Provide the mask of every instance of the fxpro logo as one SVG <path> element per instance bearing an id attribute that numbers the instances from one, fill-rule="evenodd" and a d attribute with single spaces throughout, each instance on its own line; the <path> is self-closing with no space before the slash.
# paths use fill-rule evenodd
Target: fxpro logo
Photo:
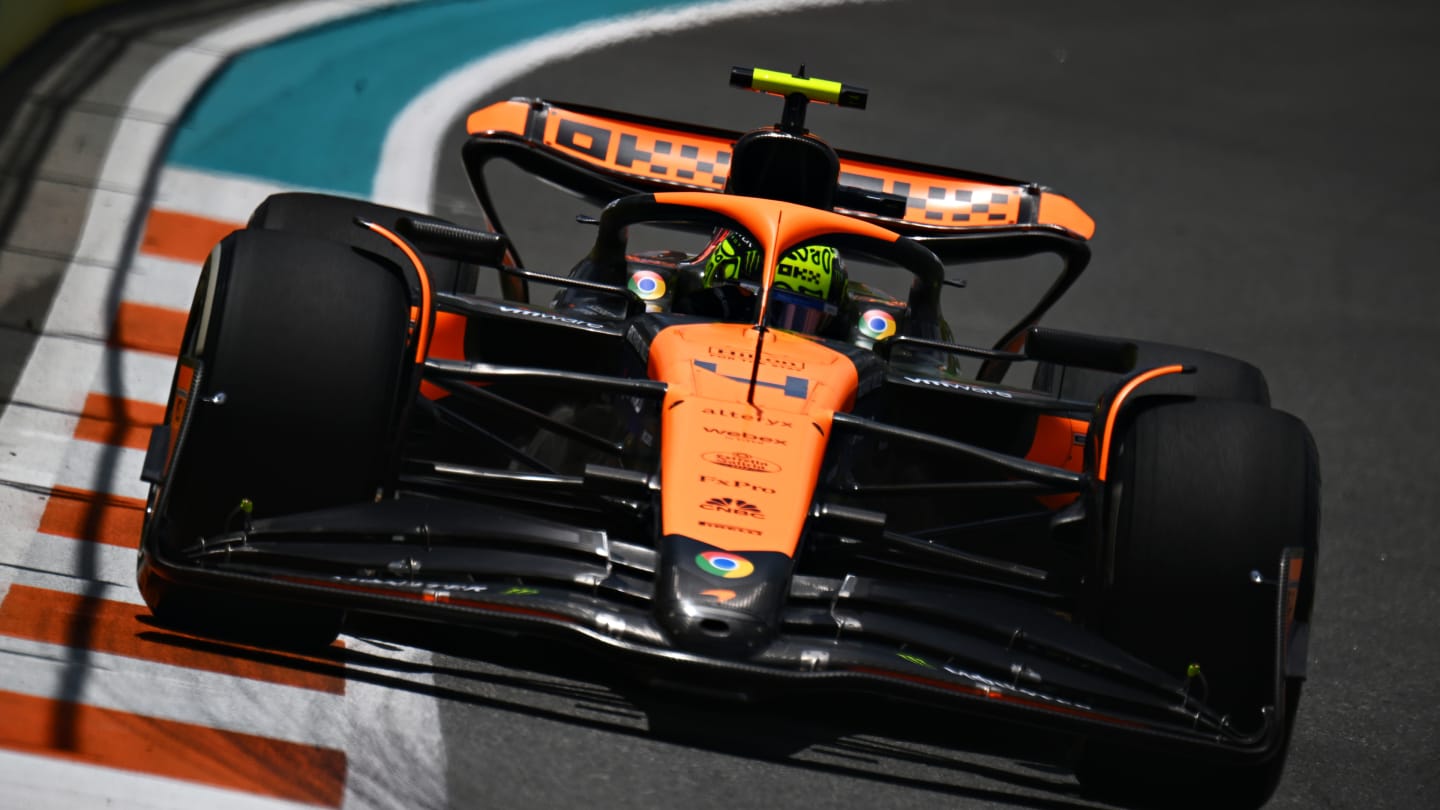
<path id="1" fill-rule="evenodd" d="M 793 428 L 793 423 L 787 420 L 759 415 L 742 410 L 706 407 L 701 409 L 704 414 L 742 421 L 754 423 L 760 426 L 784 428 Z"/>
<path id="2" fill-rule="evenodd" d="M 1013 395 L 1008 392 L 955 382 L 910 376 L 905 376 L 905 380 L 912 383 L 955 390 L 961 390 L 1003 398 L 1012 399 Z"/>
<path id="3" fill-rule="evenodd" d="M 747 518 L 760 520 L 764 519 L 763 511 L 757 506 L 741 499 L 725 497 L 716 497 L 708 500 L 699 506 L 704 509 Z"/>
<path id="4" fill-rule="evenodd" d="M 724 478 L 702 474 L 699 478 L 701 483 L 713 484 L 725 488 L 745 490 L 765 494 L 774 494 L 777 489 L 740 480 Z"/>

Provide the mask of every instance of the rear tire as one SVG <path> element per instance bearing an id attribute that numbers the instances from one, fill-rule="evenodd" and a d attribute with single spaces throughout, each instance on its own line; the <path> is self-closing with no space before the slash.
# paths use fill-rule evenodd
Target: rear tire
<path id="1" fill-rule="evenodd" d="M 1146 396 L 1161 395 L 1216 398 L 1266 405 L 1270 402 L 1268 384 L 1259 368 L 1242 360 L 1201 349 L 1143 341 L 1132 341 L 1138 348 L 1135 371 L 1175 364 L 1195 366 L 1195 374 L 1164 376 L 1146 383 L 1141 390 Z M 1052 393 L 1063 399 L 1095 402 L 1127 375 L 1091 369 L 1042 363 L 1036 367 L 1033 385 L 1035 389 Z"/>
<path id="2" fill-rule="evenodd" d="M 253 501 L 255 519 L 372 499 L 384 480 L 397 420 L 398 386 L 403 377 L 409 305 L 402 276 L 381 258 L 337 243 L 281 231 L 249 230 L 234 233 L 221 242 L 204 267 L 180 354 L 200 360 L 202 371 L 183 445 L 177 448 L 160 511 L 145 529 L 167 557 L 201 539 L 236 526 L 241 499 Z M 304 608 L 251 597 L 178 585 L 158 575 L 142 556 L 140 586 L 147 603 L 160 621 L 189 629 L 308 645 L 333 641 L 340 625 L 340 610 Z"/>
<path id="3" fill-rule="evenodd" d="M 1102 633 L 1113 642 L 1164 671 L 1180 676 L 1195 662 L 1206 680 L 1206 701 L 1244 731 L 1260 728 L 1262 707 L 1275 703 L 1277 586 L 1253 583 L 1252 570 L 1274 581 L 1283 549 L 1299 546 L 1306 554 L 1295 619 L 1308 622 L 1313 600 L 1318 528 L 1318 461 L 1314 442 L 1304 424 L 1290 415 L 1248 403 L 1200 400 L 1145 407 L 1131 422 L 1112 459 L 1111 498 L 1117 504 L 1098 621 Z M 1083 785 L 1099 794 L 1146 806 L 1256 808 L 1268 798 L 1280 778 L 1299 695 L 1298 678 L 1285 685 L 1279 748 L 1264 762 L 1242 765 L 1216 764 L 1149 750 L 1102 744 L 1087 745 L 1076 772 Z"/>

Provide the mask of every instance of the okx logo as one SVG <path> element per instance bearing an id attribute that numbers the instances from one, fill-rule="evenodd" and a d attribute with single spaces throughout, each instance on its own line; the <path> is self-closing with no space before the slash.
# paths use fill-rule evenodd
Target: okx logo
<path id="1" fill-rule="evenodd" d="M 755 519 L 764 519 L 763 511 L 757 506 L 742 499 L 725 497 L 714 497 L 701 504 L 701 508 L 708 510 Z"/>

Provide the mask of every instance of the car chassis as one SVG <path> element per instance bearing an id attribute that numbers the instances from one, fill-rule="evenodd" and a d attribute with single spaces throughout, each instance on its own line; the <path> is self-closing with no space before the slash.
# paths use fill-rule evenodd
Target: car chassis
<path id="1" fill-rule="evenodd" d="M 392 257 L 411 314 L 394 334 L 399 352 L 377 486 L 294 511 L 270 511 L 242 485 L 203 532 L 180 531 L 182 502 L 225 466 L 311 464 L 279 448 L 252 462 L 215 450 L 213 414 L 246 407 L 206 345 L 207 318 L 230 329 L 219 307 L 237 281 L 206 282 L 228 272 L 213 255 L 196 300 L 166 419 L 153 433 L 144 471 L 152 490 L 141 548 L 140 579 L 147 602 L 165 620 L 207 622 L 218 604 L 255 616 L 266 604 L 333 615 L 338 609 L 559 636 L 617 658 L 661 681 L 737 695 L 830 688 L 879 694 L 1060 729 L 1099 743 L 1158 748 L 1229 767 L 1262 767 L 1283 757 L 1304 669 L 1315 555 L 1314 532 L 1277 540 L 1237 575 L 1263 605 L 1248 614 L 1270 660 L 1256 661 L 1266 696 L 1255 713 L 1211 703 L 1204 660 L 1178 667 L 1110 636 L 1104 619 L 1123 489 L 1115 466 L 1129 429 L 1142 411 L 1211 396 L 1185 387 L 1204 364 L 1137 362 L 1137 342 L 1049 330 L 1035 325 L 1089 262 L 1088 218 L 1064 197 L 1034 184 L 840 151 L 819 172 L 835 178 L 819 203 L 787 192 L 806 183 L 791 177 L 747 193 L 736 187 L 761 154 L 804 164 L 819 141 L 802 128 L 805 102 L 864 98 L 857 87 L 820 99 L 811 79 L 736 69 L 734 82 L 786 97 L 784 121 L 745 135 L 536 99 L 504 101 L 473 114 L 463 157 L 490 229 L 473 230 L 417 214 L 384 217 L 356 202 L 324 240 Z M 919 270 L 905 307 L 916 328 L 864 348 L 825 343 L 856 368 L 854 405 L 829 411 L 819 469 L 793 554 L 776 553 L 664 531 L 662 500 L 676 475 L 664 455 L 678 383 L 652 371 L 660 336 L 682 327 L 713 328 L 693 316 L 651 311 L 621 280 L 544 274 L 525 269 L 503 232 L 483 172 L 500 158 L 601 206 L 595 255 L 624 251 L 625 227 L 654 218 L 685 216 L 707 227 L 733 226 L 744 211 L 811 209 L 898 235 L 893 247 Z M 1040 254 L 1059 254 L 1065 265 L 1052 289 L 991 347 L 957 346 L 934 329 L 945 264 Z M 728 489 L 716 509 L 741 510 L 767 462 L 760 429 L 738 429 L 705 475 Z M 918 177 L 945 191 L 986 189 L 1012 206 L 1006 222 L 942 224 L 908 194 Z M 1104 394 L 1082 400 L 1001 383 L 1011 364 L 1024 361 L 1105 374 Z M 666 138 L 672 155 L 731 154 L 719 187 L 619 159 L 625 149 L 655 158 Z M 810 340 L 782 335 L 768 348 L 762 321 L 735 325 L 735 341 L 750 341 L 748 403 L 755 404 L 765 361 Z M 987 432 L 1027 434 L 1039 420 L 1071 427 L 1074 456 L 1060 464 Z M 532 303 L 527 281 L 623 302 L 618 319 Z M 691 563 L 718 548 L 755 569 L 735 579 Z M 488 266 L 501 272 L 503 299 L 469 294 L 473 273 Z M 313 414 L 337 414 L 348 406 L 321 391 L 294 395 Z M 533 449 L 542 432 L 580 449 L 558 463 Z M 968 380 L 942 370 L 950 355 L 981 360 L 980 372 Z M 598 430 L 571 416 L 597 403 L 608 421 Z M 740 517 L 720 512 L 731 541 L 751 538 Z M 307 373 L 340 374 L 345 361 L 300 361 Z M 457 279 L 439 283 L 430 269 L 439 259 L 457 262 Z M 246 442 L 287 420 L 266 413 Z M 635 440 L 660 424 L 660 448 Z M 313 195 L 293 195 L 291 207 L 319 206 Z M 442 351 L 444 323 L 462 335 Z"/>

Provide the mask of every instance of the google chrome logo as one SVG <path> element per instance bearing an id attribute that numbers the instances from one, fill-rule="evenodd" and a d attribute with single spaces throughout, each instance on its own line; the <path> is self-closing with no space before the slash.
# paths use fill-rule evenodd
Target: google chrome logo
<path id="1" fill-rule="evenodd" d="M 873 309 L 863 313 L 859 322 L 859 329 L 862 334 L 873 339 L 880 340 L 893 336 L 897 330 L 897 326 L 894 316 L 885 310 Z"/>
<path id="2" fill-rule="evenodd" d="M 754 570 L 754 564 L 740 556 L 720 551 L 711 551 L 698 554 L 695 559 L 696 564 L 707 573 L 728 579 L 739 579 L 750 575 Z"/>
<path id="3" fill-rule="evenodd" d="M 633 274 L 630 278 L 627 287 L 638 295 L 642 300 L 651 301 L 663 298 L 666 292 L 666 284 L 663 276 L 656 272 L 647 270 L 641 270 Z"/>

